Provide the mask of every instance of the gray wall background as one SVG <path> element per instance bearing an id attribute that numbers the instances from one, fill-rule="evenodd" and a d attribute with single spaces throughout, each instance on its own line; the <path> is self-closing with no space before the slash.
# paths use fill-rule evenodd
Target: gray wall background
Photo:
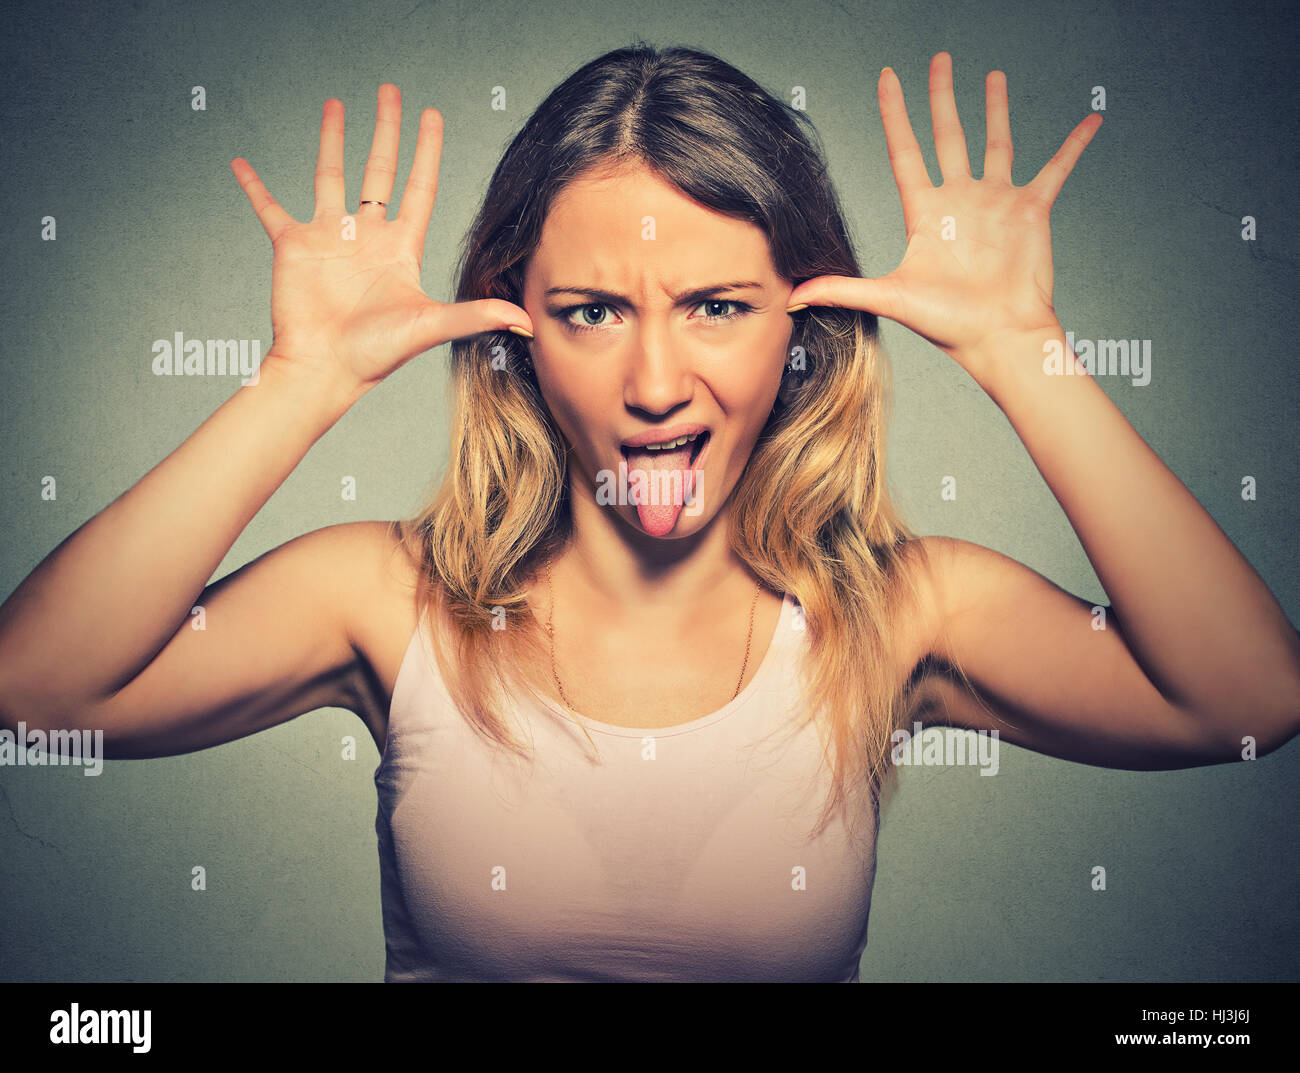
<path id="1" fill-rule="evenodd" d="M 430 294 L 447 293 L 452 256 L 503 147 L 546 92 L 586 60 L 638 38 L 713 50 L 782 97 L 804 85 L 868 275 L 891 271 L 905 244 L 876 104 L 876 76 L 886 63 L 899 71 L 918 136 L 937 181 L 925 85 L 928 59 L 942 48 L 954 54 L 958 102 L 976 169 L 983 157 L 983 75 L 995 66 L 1008 72 L 1017 183 L 1027 182 L 1088 110 L 1092 86 L 1107 88 L 1105 123 L 1067 183 L 1053 214 L 1057 310 L 1077 336 L 1153 339 L 1152 384 L 1098 378 L 1118 406 L 1222 526 L 1298 620 L 1294 323 L 1297 286 L 1295 32 L 1286 6 L 1132 4 L 760 2 L 725 4 L 408 2 L 404 3 L 19 5 L 8 18 L 0 68 L 4 187 L 9 191 L 3 260 L 0 592 L 6 595 L 64 538 L 182 442 L 236 387 L 217 378 L 152 376 L 151 341 L 173 335 L 269 339 L 270 246 L 227 166 L 245 155 L 291 215 L 309 217 L 320 105 L 331 95 L 348 105 L 349 197 L 356 199 L 380 81 L 396 81 L 406 104 L 399 184 L 406 179 L 420 108 L 432 103 L 446 115 L 445 148 L 423 279 Z M 997 779 L 966 769 L 911 769 L 883 819 L 864 981 L 1277 980 L 1297 978 L 1297 744 L 1256 762 L 1157 774 L 1093 769 L 1005 746 Z M 185 757 L 110 763 L 98 779 L 67 769 L 0 768 L 0 977 L 11 980 L 377 980 L 383 976 L 371 739 L 352 715 L 327 709 L 242 741 Z M 1014 556 L 1087 600 L 1105 597 L 1068 522 L 1003 415 L 955 363 L 899 325 L 883 322 L 896 382 L 889 474 L 905 514 L 920 531 L 961 536 Z M 367 397 L 318 443 L 231 549 L 217 577 L 304 531 L 347 520 L 394 517 L 415 510 L 446 463 L 445 347 L 412 362 Z M 939 500 L 942 474 L 958 476 L 959 500 Z M 209 890 L 189 891 L 192 864 L 206 865 Z M 340 475 L 357 476 L 358 501 L 340 500 Z M 1088 889 L 1093 864 L 1107 867 L 1109 891 Z M 1258 478 L 1258 501 L 1240 500 L 1241 474 Z M 359 759 L 338 759 L 344 734 L 359 737 Z M 59 477 L 57 502 L 39 498 L 43 475 Z M 1258 218 L 1258 242 L 1242 242 L 1240 218 Z M 39 240 L 43 216 L 57 217 L 57 242 Z M 193 85 L 206 87 L 207 111 L 190 110 Z M 507 87 L 507 112 L 488 105 L 495 85 Z"/>

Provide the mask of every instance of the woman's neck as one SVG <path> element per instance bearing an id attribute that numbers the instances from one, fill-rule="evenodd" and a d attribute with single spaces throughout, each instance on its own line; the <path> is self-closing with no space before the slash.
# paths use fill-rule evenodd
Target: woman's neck
<path id="1" fill-rule="evenodd" d="M 670 628 L 680 620 L 706 611 L 721 596 L 743 588 L 752 590 L 758 579 L 732 550 L 727 539 L 727 505 L 697 533 L 682 538 L 657 538 L 635 531 L 611 510 L 576 489 L 572 501 L 573 525 L 571 538 L 550 566 L 556 588 L 590 612 L 621 620 L 629 615 L 649 616 L 646 624 Z"/>

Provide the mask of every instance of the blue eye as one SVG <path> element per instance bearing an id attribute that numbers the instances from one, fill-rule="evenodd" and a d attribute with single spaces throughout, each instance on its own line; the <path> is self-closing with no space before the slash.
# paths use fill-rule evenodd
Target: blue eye
<path id="1" fill-rule="evenodd" d="M 705 319 L 712 321 L 719 321 L 732 319 L 753 311 L 751 306 L 732 300 L 720 300 L 710 299 L 699 303 L 704 306 L 725 306 L 729 305 L 737 307 L 734 313 L 716 315 L 708 314 Z"/>
<path id="2" fill-rule="evenodd" d="M 589 303 L 568 307 L 560 311 L 563 326 L 572 333 L 578 333 L 597 330 L 605 326 L 605 312 L 613 308 L 604 303 Z M 696 306 L 717 307 L 731 306 L 736 308 L 732 313 L 716 314 L 707 313 L 703 319 L 709 322 L 716 323 L 734 319 L 752 312 L 754 308 L 745 303 L 733 300 L 705 299 Z M 580 314 L 585 323 L 576 323 L 570 319 L 574 313 Z"/>
<path id="3" fill-rule="evenodd" d="M 601 322 L 605 319 L 603 315 L 594 323 L 576 324 L 569 319 L 573 313 L 580 313 L 585 320 L 588 314 L 594 311 L 605 311 L 611 308 L 603 303 L 591 303 L 585 305 L 569 307 L 561 311 L 564 327 L 571 331 L 577 332 L 593 330 L 602 326 Z"/>

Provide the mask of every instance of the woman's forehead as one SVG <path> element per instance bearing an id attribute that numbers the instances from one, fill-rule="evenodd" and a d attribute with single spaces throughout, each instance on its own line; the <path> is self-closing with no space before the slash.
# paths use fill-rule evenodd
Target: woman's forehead
<path id="1" fill-rule="evenodd" d="M 615 290 L 617 282 L 649 276 L 662 279 L 671 289 L 680 282 L 683 289 L 699 278 L 714 280 L 764 279 L 776 276 L 766 236 L 756 225 L 706 208 L 646 169 L 574 180 L 554 199 L 528 267 L 530 277 L 539 276 L 544 288 L 578 285 Z"/>

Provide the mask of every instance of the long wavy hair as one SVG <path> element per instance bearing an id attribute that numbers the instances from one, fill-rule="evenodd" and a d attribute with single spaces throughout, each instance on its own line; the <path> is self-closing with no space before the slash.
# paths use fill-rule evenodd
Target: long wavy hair
<path id="1" fill-rule="evenodd" d="M 874 314 L 820 307 L 796 314 L 792 354 L 776 404 L 731 497 L 730 546 L 769 588 L 794 594 L 802 609 L 810 646 L 801 673 L 806 718 L 815 720 L 832 784 L 814 833 L 819 833 L 855 790 L 869 790 L 876 800 L 890 770 L 891 736 L 911 709 L 893 671 L 898 618 L 919 592 L 903 560 L 915 535 L 897 515 L 886 488 L 885 445 L 889 373 Z M 646 165 L 694 201 L 762 229 L 780 277 L 795 284 L 823 274 L 861 276 L 815 129 L 805 114 L 772 96 L 742 72 L 710 54 L 682 47 L 659 49 L 640 42 L 590 61 L 551 92 L 512 140 L 497 167 L 459 257 L 455 299 L 499 298 L 522 305 L 525 266 L 539 242 L 549 207 L 567 182 L 595 168 Z M 549 636 L 527 603 L 524 586 L 564 545 L 572 529 L 564 440 L 543 399 L 523 341 L 507 331 L 453 341 L 450 361 L 455 405 L 448 472 L 434 499 L 417 516 L 394 523 L 400 542 L 420 567 L 416 604 L 421 618 L 436 606 L 445 626 L 429 631 L 448 691 L 474 729 L 496 744 L 525 756 L 502 713 L 512 683 L 543 697 L 541 674 L 526 671 L 546 660 Z"/>

